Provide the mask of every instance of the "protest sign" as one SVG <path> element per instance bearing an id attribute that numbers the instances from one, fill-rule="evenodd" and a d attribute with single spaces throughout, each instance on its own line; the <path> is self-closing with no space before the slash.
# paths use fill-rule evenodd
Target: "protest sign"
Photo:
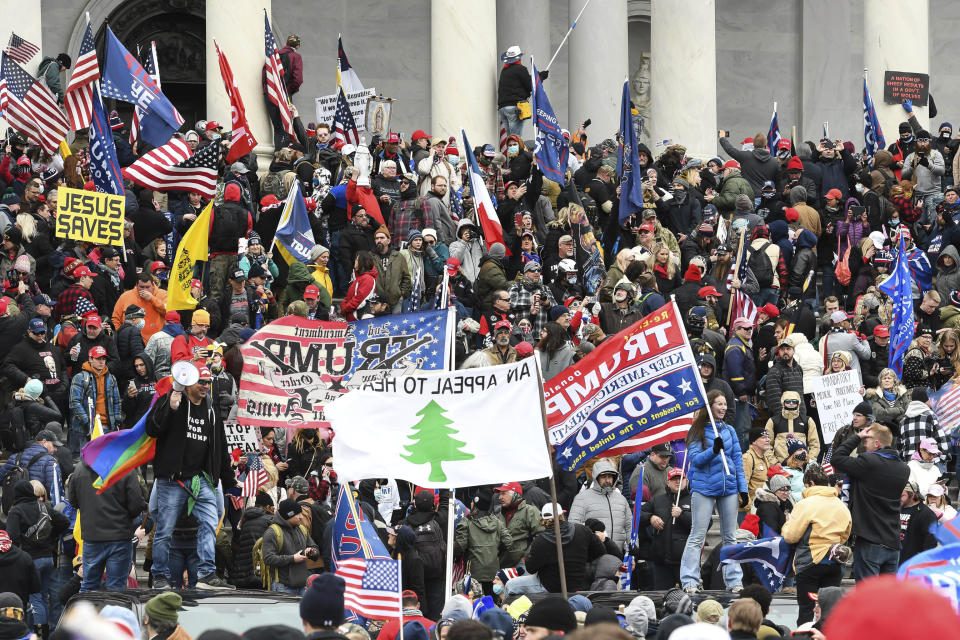
<path id="1" fill-rule="evenodd" d="M 929 74 L 887 70 L 884 74 L 884 99 L 885 103 L 899 104 L 905 99 L 911 100 L 915 106 L 926 106 L 929 93 Z"/>
<path id="2" fill-rule="evenodd" d="M 121 196 L 76 189 L 61 186 L 58 190 L 57 212 L 55 233 L 56 237 L 78 241 L 85 241 L 103 245 L 123 246 L 123 235 L 125 198 Z"/>
<path id="3" fill-rule="evenodd" d="M 238 448 L 245 454 L 259 451 L 261 442 L 259 430 L 256 426 L 248 425 L 239 425 L 234 422 L 224 422 L 224 429 L 227 452 L 229 453 Z"/>
<path id="4" fill-rule="evenodd" d="M 859 370 L 848 370 L 840 372 L 813 378 L 811 384 L 819 414 L 820 421 L 824 442 L 828 444 L 832 442 L 835 435 L 843 426 L 850 424 L 854 407 L 864 400 L 860 392 L 862 383 Z"/>
<path id="5" fill-rule="evenodd" d="M 367 102 L 369 98 L 376 96 L 375 88 L 366 88 L 361 91 L 346 93 L 346 98 L 349 104 L 350 110 L 358 131 L 365 131 Z M 338 93 L 328 95 L 315 98 L 316 119 L 317 123 L 333 124 L 336 108 Z"/>

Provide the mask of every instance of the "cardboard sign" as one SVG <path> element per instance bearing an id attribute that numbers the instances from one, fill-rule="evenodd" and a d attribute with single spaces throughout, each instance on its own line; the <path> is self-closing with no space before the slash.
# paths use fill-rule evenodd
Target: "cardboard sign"
<path id="1" fill-rule="evenodd" d="M 247 425 L 241 425 L 231 422 L 225 422 L 224 427 L 227 452 L 229 453 L 238 448 L 246 454 L 260 451 L 260 433 L 258 427 Z"/>
<path id="2" fill-rule="evenodd" d="M 362 91 L 347 93 L 346 97 L 356 126 L 358 131 L 365 131 L 367 100 L 376 95 L 375 88 L 366 88 Z M 338 93 L 315 98 L 316 122 L 329 124 L 332 126 L 337 103 Z"/>
<path id="3" fill-rule="evenodd" d="M 843 427 L 850 424 L 854 407 L 864 400 L 859 391 L 862 386 L 859 370 L 849 370 L 815 378 L 810 382 L 818 410 L 824 443 L 824 447 L 832 442 L 837 432 Z"/>
<path id="4" fill-rule="evenodd" d="M 894 104 L 899 104 L 905 99 L 911 100 L 915 106 L 927 106 L 929 83 L 929 74 L 893 71 L 885 71 L 884 78 L 884 102 Z"/>
<path id="5" fill-rule="evenodd" d="M 55 233 L 56 237 L 107 245 L 123 246 L 124 211 L 125 197 L 105 193 L 101 193 L 64 187 L 58 189 L 58 203 Z"/>

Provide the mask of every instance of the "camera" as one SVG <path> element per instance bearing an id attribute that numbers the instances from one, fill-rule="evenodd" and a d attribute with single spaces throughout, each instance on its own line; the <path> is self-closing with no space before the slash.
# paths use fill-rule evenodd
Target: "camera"
<path id="1" fill-rule="evenodd" d="M 592 120 L 589 118 L 583 122 L 583 128 L 585 129 L 591 125 L 592 124 Z"/>

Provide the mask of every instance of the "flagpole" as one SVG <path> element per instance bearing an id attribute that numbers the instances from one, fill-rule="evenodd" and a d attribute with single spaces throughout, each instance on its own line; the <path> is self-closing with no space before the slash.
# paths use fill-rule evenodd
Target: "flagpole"
<path id="1" fill-rule="evenodd" d="M 684 479 L 685 473 L 686 468 L 689 460 L 689 456 L 685 454 L 684 462 L 681 466 L 680 484 L 678 490 L 676 500 L 674 506 L 679 507 L 680 496 L 682 492 L 682 487 Z M 676 517 L 672 517 L 672 524 L 676 524 Z"/>
<path id="2" fill-rule="evenodd" d="M 543 390 L 543 381 L 539 357 L 533 356 L 537 373 L 538 385 L 538 393 L 540 404 L 543 428 L 543 434 L 546 446 L 546 451 L 551 467 L 551 473 L 549 477 L 550 485 L 550 491 L 553 513 L 553 525 L 561 589 L 561 593 L 564 600 L 568 599 L 567 583 L 565 573 L 565 565 L 561 540 L 561 534 L 559 524 L 559 519 L 556 484 L 553 470 L 554 462 L 551 452 L 551 446 L 549 440 L 545 401 Z"/>
<path id="3" fill-rule="evenodd" d="M 446 595 L 448 596 L 452 593 L 453 585 L 454 531 L 455 525 L 455 513 L 456 505 L 455 488 L 452 488 L 450 497 L 448 503 L 447 541 L 446 560 L 445 564 L 446 568 L 445 574 L 446 580 Z"/>
<path id="4" fill-rule="evenodd" d="M 403 608 L 402 601 L 403 603 L 402 564 L 402 553 L 398 552 L 397 557 L 398 585 L 399 626 L 399 639 L 404 640 L 404 632 L 403 628 L 404 624 L 403 615 Z"/>
<path id="5" fill-rule="evenodd" d="M 743 256 L 745 236 L 746 228 L 740 230 L 740 236 L 738 246 L 738 250 L 734 266 L 734 279 L 739 279 L 739 266 Z M 733 303 L 733 284 L 731 281 L 731 287 L 729 291 L 730 296 L 728 302 L 727 324 L 726 322 L 729 337 L 729 333 Z"/>
<path id="6" fill-rule="evenodd" d="M 563 46 L 576 26 L 581 17 L 591 0 L 586 0 L 585 4 L 571 24 L 569 28 L 555 52 L 547 65 L 546 70 L 549 70 L 553 62 L 556 58 L 560 50 Z"/>

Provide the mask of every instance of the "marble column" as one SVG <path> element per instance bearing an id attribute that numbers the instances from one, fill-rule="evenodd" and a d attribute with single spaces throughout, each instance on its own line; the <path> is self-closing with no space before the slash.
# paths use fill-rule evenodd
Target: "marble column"
<path id="1" fill-rule="evenodd" d="M 497 20 L 497 53 L 502 54 L 509 46 L 519 45 L 523 52 L 523 64 L 529 67 L 530 56 L 534 56 L 534 61 L 538 69 L 546 68 L 552 54 L 550 39 L 550 0 L 496 0 Z"/>
<path id="2" fill-rule="evenodd" d="M 864 0 L 864 66 L 868 71 L 868 84 L 882 130 L 888 145 L 898 138 L 898 124 L 906 120 L 906 113 L 899 104 L 886 104 L 883 98 L 883 82 L 885 70 L 918 73 L 929 73 L 929 0 L 916 0 L 904 3 L 893 0 Z M 926 107 L 915 107 L 914 111 L 921 126 L 928 128 L 928 113 Z"/>
<path id="3" fill-rule="evenodd" d="M 431 122 L 430 135 L 442 137 L 456 136 L 461 147 L 460 128 L 465 129 L 472 145 L 497 142 L 497 124 L 496 85 L 499 68 L 497 48 L 497 33 L 496 4 L 494 0 L 472 0 L 468 2 L 453 0 L 431 0 L 431 86 Z"/>
<path id="4" fill-rule="evenodd" d="M 41 33 L 41 2 L 23 2 L 19 0 L 0 0 L 0 15 L 10 18 L 5 21 L 6 26 L 0 28 L 0 47 L 7 47 L 11 32 L 15 31 L 17 35 L 40 48 L 40 52 L 26 65 L 21 65 L 32 75 L 36 75 L 38 66 L 44 55 L 55 56 L 61 51 L 48 52 L 43 49 Z M 7 131 L 7 121 L 0 117 L 0 131 Z M 62 76 L 62 82 L 66 82 L 69 76 Z M 75 57 L 75 53 L 71 53 L 71 57 Z"/>
<path id="5" fill-rule="evenodd" d="M 607 138 L 613 138 L 619 129 L 619 124 L 623 83 L 628 75 L 628 20 L 626 0 L 602 0 L 598 2 L 591 2 L 582 15 L 565 46 L 569 46 L 569 115 L 566 129 L 573 131 L 587 118 L 593 120 L 588 132 L 592 144 Z M 569 20 L 573 21 L 584 6 L 584 0 L 569 0 Z"/>
<path id="6" fill-rule="evenodd" d="M 213 42 L 214 37 L 228 61 L 241 95 L 248 124 L 258 143 L 255 149 L 261 169 L 265 170 L 273 156 L 273 129 L 267 114 L 262 91 L 261 74 L 264 61 L 264 26 L 263 13 L 264 7 L 270 13 L 272 0 L 206 0 L 206 117 L 221 123 L 226 131 L 231 130 L 231 106 L 220 72 L 216 50 Z M 279 47 L 283 45 L 286 34 L 277 37 Z"/>
<path id="7" fill-rule="evenodd" d="M 651 124 L 654 156 L 659 155 L 664 149 L 663 141 L 668 140 L 685 145 L 688 155 L 705 159 L 717 156 L 717 113 L 715 23 L 716 0 L 700 0 L 693 11 L 690 3 L 683 0 L 653 0 L 651 12 Z"/>

